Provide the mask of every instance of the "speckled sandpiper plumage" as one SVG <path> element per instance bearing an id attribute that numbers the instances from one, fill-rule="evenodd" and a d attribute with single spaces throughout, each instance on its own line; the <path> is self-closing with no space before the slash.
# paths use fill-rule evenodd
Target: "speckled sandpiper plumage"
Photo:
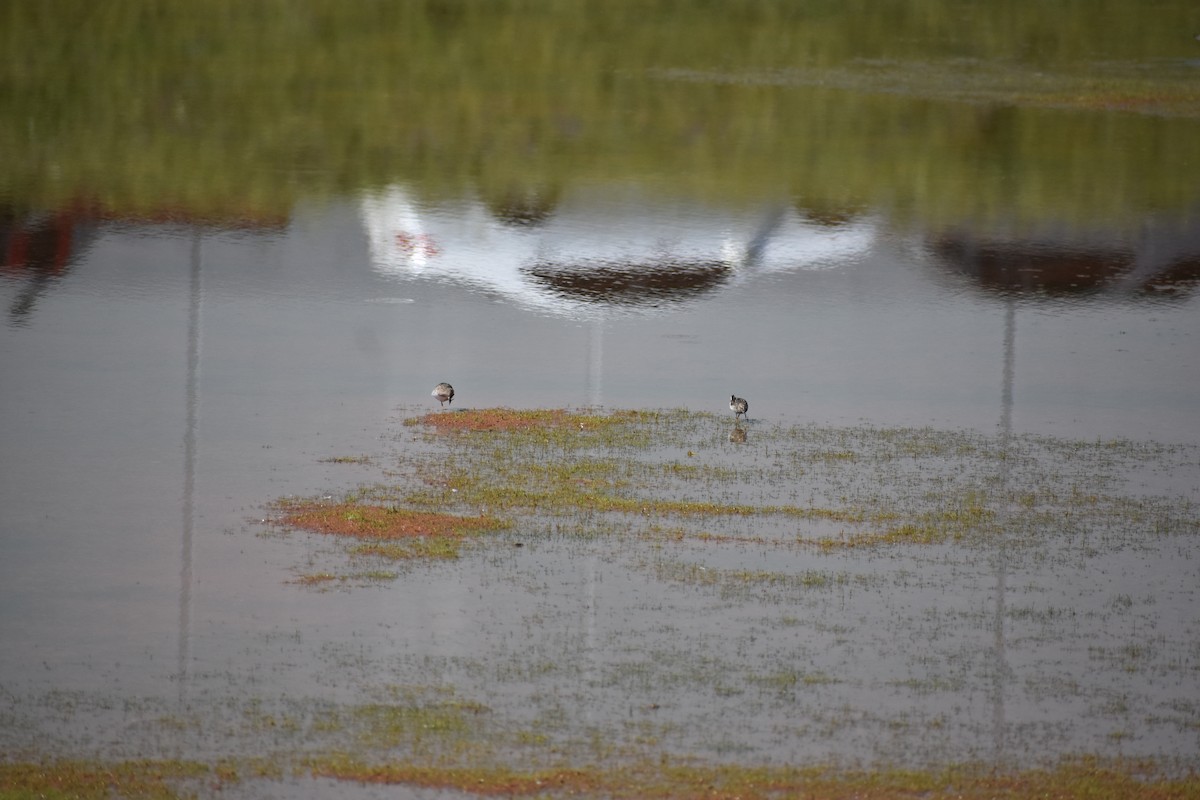
<path id="1" fill-rule="evenodd" d="M 443 408 L 446 402 L 452 403 L 455 393 L 454 388 L 448 383 L 443 382 L 436 385 L 431 394 L 438 399 Z"/>
<path id="2" fill-rule="evenodd" d="M 747 415 L 749 404 L 744 398 L 740 398 L 732 394 L 729 406 L 735 414 L 735 421 L 740 417 Z"/>

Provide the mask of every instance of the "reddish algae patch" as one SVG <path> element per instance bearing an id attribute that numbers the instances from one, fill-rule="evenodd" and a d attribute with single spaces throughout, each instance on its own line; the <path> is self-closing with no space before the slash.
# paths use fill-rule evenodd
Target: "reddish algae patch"
<path id="1" fill-rule="evenodd" d="M 421 537 L 444 538 L 460 538 L 470 533 L 504 527 L 504 522 L 484 514 L 477 517 L 463 517 L 450 514 L 418 511 L 347 502 L 331 503 L 312 501 L 282 501 L 278 506 L 282 514 L 279 521 L 284 526 L 327 534 L 364 539 L 391 540 Z"/>

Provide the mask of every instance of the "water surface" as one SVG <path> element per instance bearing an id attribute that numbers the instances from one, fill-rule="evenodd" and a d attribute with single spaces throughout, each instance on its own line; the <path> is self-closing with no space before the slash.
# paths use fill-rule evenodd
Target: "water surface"
<path id="1" fill-rule="evenodd" d="M 377 464 L 426 452 L 402 419 L 432 408 L 435 383 L 453 382 L 456 408 L 682 408 L 725 415 L 731 392 L 751 401 L 744 441 L 728 441 L 732 420 L 711 420 L 731 465 L 773 459 L 772 432 L 795 424 L 830 431 L 928 427 L 930 435 L 1043 436 L 1157 452 L 1123 466 L 1123 492 L 1195 502 L 1200 384 L 1200 196 L 1196 192 L 1195 42 L 1165 25 L 1182 6 L 1131 15 L 1120 37 L 1014 14 L 1006 26 L 955 3 L 932 4 L 927 27 L 854 9 L 796 20 L 785 3 L 725 15 L 656 5 L 636 27 L 621 4 L 580 14 L 407 5 L 375 20 L 323 2 L 261 12 L 283 26 L 227 14 L 154 18 L 140 3 L 112 3 L 103 24 L 56 33 L 65 64 L 30 55 L 3 68 L 13 91 L 0 107 L 15 154 L 1 173 L 0 296 L 0 509 L 0 742 L 12 756 L 202 757 L 326 746 L 321 737 L 254 729 L 246 708 L 299 717 L 442 687 L 565 745 L 585 740 L 753 763 L 933 764 L 977 760 L 1023 765 L 1075 755 L 1140 756 L 1196 767 L 1195 534 L 1048 551 L 1044 561 L 985 546 L 818 554 L 701 546 L 662 560 L 607 529 L 584 541 L 547 536 L 473 552 L 452 565 L 402 566 L 399 579 L 318 592 L 293 583 L 297 575 L 345 563 L 342 552 L 319 537 L 262 535 L 273 498 L 337 492 L 381 478 Z M 686 577 L 698 568 L 862 575 L 836 591 L 731 595 Z M 28 41 L 72 4 L 13 11 L 6 39 Z M 760 502 L 765 488 L 743 480 L 718 489 L 728 501 Z M 712 521 L 717 533 L 745 534 L 737 522 Z M 406 30 L 408 49 L 380 32 Z M 373 466 L 330 462 L 367 454 Z"/>

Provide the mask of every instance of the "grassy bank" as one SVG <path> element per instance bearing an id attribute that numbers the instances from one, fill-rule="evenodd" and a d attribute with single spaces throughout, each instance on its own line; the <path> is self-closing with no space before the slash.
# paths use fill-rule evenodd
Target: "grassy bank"
<path id="1" fill-rule="evenodd" d="M 179 10 L 137 0 L 95 4 L 12 2 L 2 14 L 0 145 L 8 156 L 0 172 L 4 201 L 19 208 L 53 209 L 83 202 L 120 216 L 279 220 L 298 203 L 401 182 L 428 199 L 476 192 L 497 208 L 531 194 L 549 199 L 594 182 L 652 182 L 652 190 L 734 204 L 785 194 L 817 212 L 876 206 L 929 225 L 996 218 L 1130 227 L 1151 211 L 1186 210 L 1197 201 L 1194 184 L 1179 177 L 1200 160 L 1200 106 L 1190 5 L 1157 1 L 1151 9 L 1120 2 L 981 6 L 954 0 L 930 0 L 902 5 L 757 3 L 407 3 L 381 6 L 333 3 L 211 3 Z"/>

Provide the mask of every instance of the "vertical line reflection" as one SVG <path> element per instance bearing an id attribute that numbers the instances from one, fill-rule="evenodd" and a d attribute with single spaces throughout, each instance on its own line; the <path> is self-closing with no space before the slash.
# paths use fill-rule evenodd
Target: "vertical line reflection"
<path id="1" fill-rule="evenodd" d="M 179 616 L 178 666 L 177 675 L 180 705 L 186 701 L 188 670 L 190 659 L 190 631 L 194 514 L 195 467 L 198 400 L 198 379 L 200 350 L 201 234 L 199 228 L 194 228 L 190 251 L 189 298 L 188 310 L 184 448 L 184 474 L 182 504 L 182 529 Z"/>
<path id="2" fill-rule="evenodd" d="M 996 567 L 995 601 L 993 625 L 993 731 L 994 761 L 998 765 L 1005 761 L 1006 717 L 1004 689 L 1010 670 L 1006 660 L 1005 617 L 1006 609 L 1007 555 L 1007 528 L 1009 521 L 1009 504 L 1008 489 L 1010 465 L 1009 451 L 1011 442 L 1015 361 L 1015 300 L 1011 297 L 1006 300 L 1002 386 L 1002 407 L 1000 425 L 1000 462 L 998 515 L 999 529 L 995 559 Z"/>

